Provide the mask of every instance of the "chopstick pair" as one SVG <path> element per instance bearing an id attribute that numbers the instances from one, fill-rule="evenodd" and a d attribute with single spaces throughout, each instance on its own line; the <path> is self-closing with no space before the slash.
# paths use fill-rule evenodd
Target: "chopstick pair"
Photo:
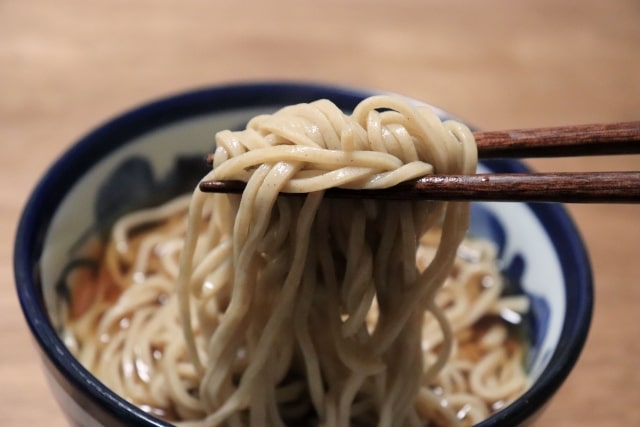
<path id="1" fill-rule="evenodd" d="M 566 172 L 544 173 L 497 173 L 462 175 L 430 175 L 387 188 L 371 190 L 333 188 L 326 190 L 325 196 L 338 198 L 363 198 L 397 200 L 522 201 L 577 203 L 640 203 L 640 171 L 624 171 L 620 172 Z M 640 121 L 608 124 L 598 124 L 501 131 L 478 132 L 474 133 L 478 150 L 478 157 L 482 159 L 503 158 L 567 157 L 597 155 L 640 154 Z M 238 181 L 202 181 L 199 186 L 202 192 L 241 193 L 246 183 Z"/>

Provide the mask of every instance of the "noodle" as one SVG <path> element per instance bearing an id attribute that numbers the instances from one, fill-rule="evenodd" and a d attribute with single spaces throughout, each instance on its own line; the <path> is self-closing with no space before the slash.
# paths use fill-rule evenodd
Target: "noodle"
<path id="1" fill-rule="evenodd" d="M 465 240 L 466 256 L 455 256 L 468 228 L 469 203 L 373 201 L 369 200 L 324 200 L 324 190 L 333 187 L 380 189 L 430 173 L 474 174 L 477 158 L 473 136 L 465 126 L 453 121 L 441 122 L 429 108 L 411 106 L 395 98 L 379 96 L 363 100 L 349 116 L 326 100 L 286 107 L 273 114 L 254 117 L 243 131 L 217 133 L 214 168 L 204 179 L 239 179 L 248 182 L 242 196 L 200 193 L 180 198 L 160 207 L 127 215 L 115 225 L 96 279 L 94 302 L 70 318 L 67 341 L 83 363 L 116 392 L 158 416 L 186 426 L 262 426 L 313 425 L 328 426 L 469 425 L 490 416 L 492 406 L 506 405 L 526 388 L 521 349 L 510 340 L 504 324 L 492 322 L 479 332 L 472 328 L 499 310 L 526 311 L 526 300 L 501 298 L 503 283 L 495 264 L 495 249 L 487 242 Z M 277 197 L 281 191 L 309 193 L 300 197 Z"/>

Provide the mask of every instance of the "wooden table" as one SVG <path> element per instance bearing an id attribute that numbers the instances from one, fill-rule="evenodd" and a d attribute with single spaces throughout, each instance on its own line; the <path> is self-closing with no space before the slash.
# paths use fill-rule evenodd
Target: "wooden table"
<path id="1" fill-rule="evenodd" d="M 0 424 L 10 426 L 61 426 L 66 424 L 48 389 L 15 296 L 12 272 L 12 246 L 18 216 L 28 194 L 48 165 L 79 136 L 104 120 L 143 101 L 193 87 L 241 80 L 270 79 L 307 80 L 383 89 L 410 95 L 439 105 L 485 129 L 541 126 L 640 119 L 640 4 L 635 0 L 606 1 L 456 1 L 395 0 L 230 2 L 153 0 L 88 2 L 80 0 L 3 0 L 0 4 L 0 228 L 3 239 L 0 251 Z M 537 425 L 544 426 L 640 426 L 640 343 L 637 330 L 640 296 L 638 249 L 640 206 L 573 205 L 568 208 L 581 229 L 593 261 L 597 300 L 590 337 L 577 367 Z M 640 170 L 640 156 L 530 162 L 540 170 Z"/>

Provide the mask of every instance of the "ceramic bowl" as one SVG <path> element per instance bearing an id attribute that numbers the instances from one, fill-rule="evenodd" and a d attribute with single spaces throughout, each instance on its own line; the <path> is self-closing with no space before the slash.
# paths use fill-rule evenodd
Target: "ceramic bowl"
<path id="1" fill-rule="evenodd" d="M 180 193 L 191 191 L 204 172 L 203 155 L 212 151 L 216 130 L 242 128 L 248 119 L 258 113 L 271 112 L 285 105 L 327 98 L 348 112 L 363 98 L 377 92 L 357 89 L 310 84 L 265 82 L 211 87 L 180 94 L 140 106 L 105 123 L 71 146 L 47 171 L 34 189 L 22 213 L 15 241 L 14 265 L 17 290 L 24 314 L 42 359 L 51 389 L 70 422 L 82 426 L 164 426 L 168 425 L 132 405 L 103 385 L 74 358 L 60 338 L 59 300 L 65 292 L 56 282 L 77 243 L 124 212 L 163 201 Z M 532 343 L 527 362 L 527 369 L 533 383 L 522 397 L 479 425 L 483 427 L 524 425 L 537 416 L 571 371 L 581 351 L 589 329 L 593 300 L 590 263 L 579 233 L 563 206 L 557 204 L 473 203 L 471 233 L 493 240 L 498 246 L 502 271 L 531 299 L 531 313 L 527 320 Z M 522 172 L 527 170 L 521 162 L 496 160 L 481 163 L 481 171 Z M 449 117 L 448 113 L 438 110 L 442 117 Z"/>

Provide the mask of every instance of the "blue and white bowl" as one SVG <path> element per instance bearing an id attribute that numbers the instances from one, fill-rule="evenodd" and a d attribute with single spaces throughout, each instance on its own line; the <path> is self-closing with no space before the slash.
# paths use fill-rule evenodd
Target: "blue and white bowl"
<path id="1" fill-rule="evenodd" d="M 165 426 L 169 425 L 132 405 L 106 387 L 82 366 L 66 348 L 59 335 L 60 325 L 58 306 L 66 291 L 57 280 L 70 260 L 76 245 L 89 235 L 107 227 L 119 214 L 160 202 L 178 194 L 191 191 L 204 172 L 203 156 L 213 150 L 214 134 L 221 129 L 243 127 L 248 118 L 286 105 L 328 98 L 347 111 L 373 92 L 346 88 L 304 84 L 257 83 L 214 87 L 186 93 L 141 106 L 102 125 L 79 141 L 51 166 L 34 190 L 22 214 L 15 242 L 14 265 L 17 290 L 25 317 L 37 344 L 53 393 L 71 422 L 83 426 Z M 499 248 L 501 266 L 506 275 L 532 298 L 532 311 L 528 322 L 533 340 L 527 367 L 533 385 L 521 398 L 479 425 L 483 427 L 525 425 L 537 416 L 571 371 L 581 351 L 589 329 L 593 302 L 593 293 L 589 260 L 577 229 L 560 204 L 477 203 L 473 205 L 471 233 L 494 240 Z M 527 170 L 523 164 L 512 160 L 497 160 L 481 163 L 482 171 L 523 172 Z"/>

